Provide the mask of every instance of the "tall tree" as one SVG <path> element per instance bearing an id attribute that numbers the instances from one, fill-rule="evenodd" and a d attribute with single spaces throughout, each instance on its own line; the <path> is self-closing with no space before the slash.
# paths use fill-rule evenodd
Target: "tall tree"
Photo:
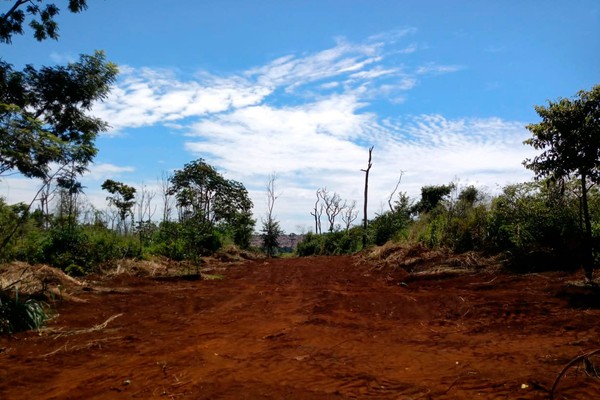
<path id="1" fill-rule="evenodd" d="M 215 168 L 208 164 L 202 158 L 185 165 L 183 169 L 175 171 L 170 180 L 169 194 L 175 196 L 176 202 L 180 217 L 180 222 L 186 223 L 189 221 L 198 227 L 203 227 L 202 232 L 207 233 L 217 227 L 232 234 L 237 244 L 246 248 L 255 221 L 250 217 L 253 204 L 244 185 L 237 181 L 225 179 Z"/>
<path id="2" fill-rule="evenodd" d="M 322 194 L 322 198 L 325 206 L 324 208 L 329 224 L 329 232 L 333 232 L 335 225 L 335 220 L 342 211 L 347 208 L 347 202 L 342 200 L 341 196 L 335 191 L 331 196 L 324 187 Z"/>
<path id="3" fill-rule="evenodd" d="M 525 167 L 533 171 L 538 179 L 549 177 L 556 182 L 563 182 L 574 176 L 579 179 L 581 190 L 581 206 L 585 228 L 583 233 L 585 250 L 583 259 L 586 277 L 591 280 L 593 275 L 594 265 L 592 229 L 588 201 L 588 193 L 592 186 L 600 182 L 600 85 L 596 85 L 589 91 L 582 90 L 572 99 L 560 98 L 556 101 L 548 101 L 548 106 L 536 106 L 535 110 L 542 119 L 539 123 L 526 125 L 532 136 L 523 143 L 533 146 L 537 150 L 542 150 L 542 153 L 532 159 L 526 159 L 523 163 Z"/>
<path id="4" fill-rule="evenodd" d="M 101 120 L 92 117 L 87 114 L 95 102 L 105 99 L 117 74 L 117 66 L 105 60 L 104 52 L 98 51 L 91 55 L 81 55 L 79 61 L 64 66 L 35 68 L 28 64 L 23 71 L 16 71 L 6 62 L 0 59 L 0 174 L 15 170 L 27 177 L 40 178 L 47 182 L 50 175 L 50 164 L 77 165 L 76 173 L 83 172 L 97 152 L 93 142 L 98 134 L 109 126 Z M 39 42 L 48 39 L 58 40 L 58 25 L 55 19 L 60 11 L 55 1 L 37 0 L 8 0 L 3 2 L 5 10 L 0 12 L 0 43 L 10 44 L 14 35 L 24 35 L 24 25 L 28 24 L 33 29 L 33 35 Z M 79 13 L 87 8 L 87 0 L 68 0 L 68 10 L 73 13 Z"/>
<path id="5" fill-rule="evenodd" d="M 368 185 L 369 173 L 372 166 L 372 151 L 374 146 L 369 147 L 369 154 L 367 168 L 360 171 L 365 172 L 364 197 L 363 212 L 363 235 L 362 242 L 363 248 L 366 248 L 368 238 L 367 235 L 367 227 L 368 223 L 367 214 L 368 206 L 367 208 L 368 196 Z"/>
<path id="6" fill-rule="evenodd" d="M 276 176 L 272 173 L 268 178 L 266 189 L 267 189 L 267 213 L 266 218 L 263 222 L 262 235 L 263 247 L 268 257 L 272 257 L 276 254 L 279 243 L 279 236 L 284 233 L 280 226 L 279 222 L 276 220 L 273 212 L 274 208 L 275 202 L 279 196 L 275 190 L 275 184 Z"/>
<path id="7" fill-rule="evenodd" d="M 126 184 L 109 179 L 108 179 L 101 185 L 102 189 L 107 191 L 113 195 L 107 197 L 109 204 L 115 206 L 118 211 L 120 219 L 120 224 L 121 228 L 126 235 L 127 229 L 126 220 L 128 216 L 132 216 L 132 209 L 135 204 L 135 197 L 136 189 Z"/>
<path id="8" fill-rule="evenodd" d="M 315 223 L 315 234 L 321 234 L 321 218 L 324 208 L 323 204 L 321 202 L 322 192 L 326 188 L 316 190 L 316 196 L 317 198 L 315 202 L 313 210 L 309 213 L 314 217 Z"/>

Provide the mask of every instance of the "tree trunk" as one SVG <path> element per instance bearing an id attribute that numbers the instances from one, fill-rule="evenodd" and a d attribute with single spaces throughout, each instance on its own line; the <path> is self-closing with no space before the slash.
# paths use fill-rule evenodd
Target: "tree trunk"
<path id="1" fill-rule="evenodd" d="M 581 174 L 582 195 L 581 204 L 583 209 L 583 213 L 585 229 L 584 234 L 584 249 L 583 266 L 586 278 L 591 281 L 593 277 L 594 265 L 593 248 L 592 235 L 592 231 L 587 195 L 587 178 L 586 174 Z"/>
<path id="2" fill-rule="evenodd" d="M 373 146 L 369 148 L 369 156 L 367 169 L 361 171 L 365 172 L 364 200 L 363 217 L 363 236 L 362 240 L 363 250 L 367 245 L 367 227 L 368 223 L 367 214 L 368 192 L 368 184 L 369 172 L 371 168 L 372 164 L 371 162 L 372 158 L 372 154 Z"/>

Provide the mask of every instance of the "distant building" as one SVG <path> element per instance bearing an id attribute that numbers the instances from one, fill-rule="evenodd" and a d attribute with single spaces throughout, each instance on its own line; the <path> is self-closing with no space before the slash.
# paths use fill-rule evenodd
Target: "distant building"
<path id="1" fill-rule="evenodd" d="M 282 235 L 278 236 L 278 242 L 279 246 L 278 248 L 280 252 L 294 252 L 298 244 L 304 239 L 304 235 L 298 235 L 294 233 Z M 254 247 L 262 247 L 262 238 L 260 234 L 253 234 L 251 241 L 251 245 Z"/>

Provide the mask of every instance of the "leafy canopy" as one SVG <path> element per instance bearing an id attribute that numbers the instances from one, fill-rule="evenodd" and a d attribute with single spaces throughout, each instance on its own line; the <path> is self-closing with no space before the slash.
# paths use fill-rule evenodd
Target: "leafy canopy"
<path id="1" fill-rule="evenodd" d="M 30 20 L 29 25 L 33 30 L 34 37 L 39 41 L 47 39 L 58 39 L 58 25 L 54 18 L 59 14 L 60 10 L 55 3 L 42 0 L 14 0 L 10 8 L 0 15 L 0 42 L 11 43 L 13 35 L 21 35 L 24 33 L 23 26 L 28 16 Z M 78 13 L 87 9 L 87 0 L 69 0 L 68 5 L 69 12 Z"/>
<path id="2" fill-rule="evenodd" d="M 62 66 L 35 68 L 29 64 L 23 71 L 15 71 L 10 64 L 0 61 L 0 174 L 16 170 L 27 177 L 47 179 L 53 162 L 62 165 L 72 164 L 79 175 L 84 171 L 97 152 L 94 142 L 99 132 L 106 130 L 108 126 L 105 122 L 87 114 L 93 104 L 106 98 L 118 72 L 116 65 L 106 61 L 104 52 L 98 50 L 92 55 L 81 55 L 79 61 Z"/>
<path id="3" fill-rule="evenodd" d="M 556 102 L 548 101 L 548 106 L 536 106 L 535 110 L 543 120 L 539 123 L 527 125 L 527 129 L 532 132 L 532 136 L 523 143 L 533 146 L 537 150 L 544 150 L 541 154 L 531 159 L 526 159 L 523 164 L 535 173 L 537 178 L 550 177 L 558 180 L 568 178 L 573 175 L 582 176 L 596 183 L 600 182 L 600 84 L 588 91 L 580 91 L 574 99 L 559 98 Z"/>
<path id="4" fill-rule="evenodd" d="M 201 158 L 185 165 L 183 169 L 175 171 L 170 181 L 171 185 L 170 194 L 175 196 L 180 216 L 181 222 L 191 221 L 195 224 L 204 226 L 206 230 L 210 230 L 215 226 L 232 233 L 237 244 L 247 247 L 253 226 L 255 221 L 250 217 L 253 204 L 246 189 L 242 183 L 224 178 L 215 168 L 208 164 Z"/>
<path id="5" fill-rule="evenodd" d="M 109 204 L 113 205 L 118 209 L 121 220 L 124 221 L 134 205 L 135 205 L 135 197 L 136 189 L 126 184 L 109 179 L 108 179 L 101 185 L 102 189 L 107 191 L 113 195 L 107 197 Z"/>

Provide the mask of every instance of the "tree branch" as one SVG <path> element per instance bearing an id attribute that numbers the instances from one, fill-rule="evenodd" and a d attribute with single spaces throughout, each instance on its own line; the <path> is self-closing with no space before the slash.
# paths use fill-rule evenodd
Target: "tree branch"
<path id="1" fill-rule="evenodd" d="M 402 177 L 405 171 L 400 171 L 400 175 L 396 185 L 388 200 L 388 204 L 391 212 L 394 212 L 393 207 L 391 202 L 393 197 L 397 190 L 401 182 Z"/>
<path id="2" fill-rule="evenodd" d="M 17 0 L 10 10 L 6 11 L 8 12 L 4 14 L 1 19 L 3 22 L 7 21 L 14 12 L 22 5 L 26 3 L 32 1 L 30 0 Z"/>

